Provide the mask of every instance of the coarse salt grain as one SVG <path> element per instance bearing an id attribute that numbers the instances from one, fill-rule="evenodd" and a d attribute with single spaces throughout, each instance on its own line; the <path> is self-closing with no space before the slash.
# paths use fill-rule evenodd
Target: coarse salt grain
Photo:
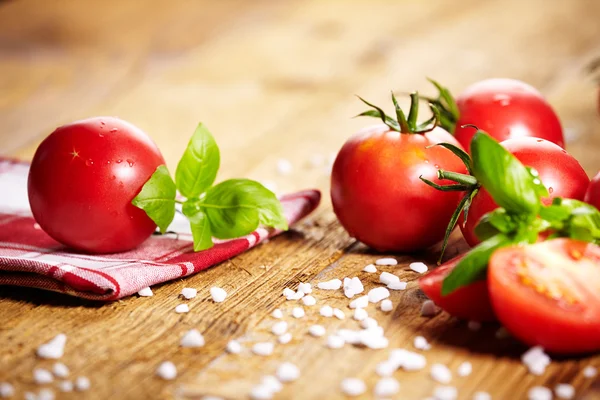
<path id="1" fill-rule="evenodd" d="M 469 376 L 472 372 L 472 365 L 470 362 L 466 361 L 462 363 L 461 363 L 458 368 L 457 373 L 459 376 L 464 377 Z"/>
<path id="2" fill-rule="evenodd" d="M 393 305 L 392 301 L 388 299 L 381 300 L 380 307 L 383 312 L 388 312 L 393 310 Z"/>
<path id="3" fill-rule="evenodd" d="M 183 336 L 180 341 L 180 346 L 186 348 L 197 348 L 205 346 L 205 340 L 202 334 L 196 329 L 192 329 L 187 332 Z"/>
<path id="4" fill-rule="evenodd" d="M 360 321 L 360 326 L 365 329 L 369 329 L 377 327 L 378 325 L 377 321 L 375 319 L 368 317 Z"/>
<path id="5" fill-rule="evenodd" d="M 225 400 L 224 398 L 216 396 L 212 396 L 208 395 L 210 396 L 203 396 L 201 400 Z"/>
<path id="6" fill-rule="evenodd" d="M 261 385 L 262 385 L 270 389 L 272 393 L 276 393 L 280 392 L 283 388 L 283 384 L 281 383 L 284 381 L 280 381 L 277 377 L 270 375 L 266 375 L 268 376 L 263 376 L 261 380 Z"/>
<path id="7" fill-rule="evenodd" d="M 480 330 L 482 326 L 481 322 L 477 321 L 469 321 L 467 325 L 468 329 L 472 331 L 476 331 Z"/>
<path id="8" fill-rule="evenodd" d="M 531 388 L 530 388 L 527 394 L 528 398 L 528 400 L 551 400 L 553 396 L 552 392 L 549 388 L 541 386 L 535 386 Z"/>
<path id="9" fill-rule="evenodd" d="M 550 357 L 546 354 L 541 346 L 534 346 L 528 350 L 521 356 L 521 360 L 531 374 L 538 376 L 542 375 L 551 361 Z"/>
<path id="10" fill-rule="evenodd" d="M 437 363 L 432 365 L 430 373 L 432 379 L 439 383 L 446 384 L 450 382 L 452 378 L 451 372 L 448 367 L 442 364 Z"/>
<path id="11" fill-rule="evenodd" d="M 55 395 L 53 391 L 52 390 L 48 388 L 44 388 L 39 391 L 37 396 L 37 400 L 53 400 L 55 399 Z"/>
<path id="12" fill-rule="evenodd" d="M 409 264 L 409 268 L 415 272 L 422 274 L 428 271 L 428 269 L 427 265 L 421 262 L 414 262 Z"/>
<path id="13" fill-rule="evenodd" d="M 27 400 L 37 400 L 37 395 L 35 393 L 31 392 L 25 392 L 24 395 L 24 399 Z"/>
<path id="14" fill-rule="evenodd" d="M 267 342 L 260 342 L 255 344 L 252 348 L 252 352 L 257 355 L 264 356 L 268 356 L 272 354 L 273 353 L 274 347 L 273 343 Z"/>
<path id="15" fill-rule="evenodd" d="M 325 335 L 326 331 L 326 329 L 321 325 L 312 325 L 309 329 L 308 331 L 311 336 L 317 337 L 321 337 Z"/>
<path id="16" fill-rule="evenodd" d="M 345 395 L 353 397 L 363 395 L 366 391 L 366 384 L 361 380 L 357 378 L 347 378 L 342 381 L 340 386 L 342 391 Z"/>
<path id="17" fill-rule="evenodd" d="M 393 274 L 386 272 L 382 272 L 379 277 L 379 281 L 384 284 L 387 285 L 394 282 L 399 282 L 400 278 L 397 276 Z"/>
<path id="18" fill-rule="evenodd" d="M 153 295 L 153 293 L 150 287 L 146 287 L 137 292 L 140 297 L 152 297 Z"/>
<path id="19" fill-rule="evenodd" d="M 278 337 L 278 342 L 281 344 L 285 344 L 289 343 L 292 339 L 292 337 L 291 333 L 288 332 Z"/>
<path id="20" fill-rule="evenodd" d="M 421 312 L 421 316 L 427 316 L 425 317 L 433 316 L 437 314 L 438 310 L 435 304 L 432 300 L 427 300 L 422 303 L 420 314 Z"/>
<path id="21" fill-rule="evenodd" d="M 397 260 L 393 258 L 383 258 L 376 260 L 375 264 L 381 266 L 394 266 L 398 264 Z"/>
<path id="22" fill-rule="evenodd" d="M 364 272 L 371 273 L 376 273 L 377 271 L 377 269 L 374 264 L 370 264 L 366 266 L 365 266 L 362 271 Z"/>
<path id="23" fill-rule="evenodd" d="M 327 347 L 331 348 L 332 349 L 338 349 L 344 347 L 345 343 L 345 339 L 337 335 L 329 335 L 327 339 Z"/>
<path id="24" fill-rule="evenodd" d="M 320 315 L 324 317 L 332 317 L 333 315 L 333 309 L 331 306 L 327 305 L 324 306 L 320 308 Z"/>
<path id="25" fill-rule="evenodd" d="M 333 308 L 333 315 L 337 318 L 341 320 L 344 320 L 345 318 L 345 313 L 341 310 L 337 308 Z"/>
<path id="26" fill-rule="evenodd" d="M 389 289 L 392 290 L 406 290 L 408 283 L 406 282 L 393 282 L 387 285 L 388 290 Z"/>
<path id="27" fill-rule="evenodd" d="M 284 321 L 279 321 L 272 326 L 271 331 L 274 335 L 279 336 L 280 336 L 286 333 L 288 328 L 288 323 Z"/>
<path id="28" fill-rule="evenodd" d="M 55 377 L 64 378 L 68 377 L 69 373 L 69 369 L 68 368 L 65 364 L 58 362 L 53 365 L 53 367 L 52 371 Z"/>
<path id="29" fill-rule="evenodd" d="M 292 311 L 292 316 L 297 319 L 302 318 L 305 316 L 305 312 L 303 308 L 301 307 L 294 307 Z"/>
<path id="30" fill-rule="evenodd" d="M 312 293 L 312 285 L 309 283 L 300 283 L 297 290 L 305 294 L 308 294 Z"/>
<path id="31" fill-rule="evenodd" d="M 395 379 L 391 377 L 385 377 L 380 379 L 375 386 L 374 391 L 375 396 L 380 398 L 391 397 L 399 392 L 400 386 L 399 382 Z"/>
<path id="32" fill-rule="evenodd" d="M 197 293 L 197 289 L 191 288 L 183 288 L 181 292 L 181 294 L 184 298 L 189 299 L 196 297 Z"/>
<path id="33" fill-rule="evenodd" d="M 575 395 L 575 389 L 572 385 L 563 383 L 561 384 L 557 384 L 554 391 L 555 391 L 556 396 L 561 399 L 572 399 Z"/>
<path id="34" fill-rule="evenodd" d="M 388 289 L 384 287 L 378 287 L 371 289 L 368 293 L 368 301 L 371 303 L 377 303 L 382 300 L 387 298 L 391 295 Z"/>
<path id="35" fill-rule="evenodd" d="M 274 394 L 273 390 L 269 387 L 261 384 L 252 388 L 250 394 L 250 398 L 253 400 L 268 400 L 272 399 Z"/>
<path id="36" fill-rule="evenodd" d="M 360 308 L 365 308 L 368 306 L 369 302 L 369 297 L 370 296 L 366 295 L 357 298 L 350 302 L 349 308 L 353 309 Z"/>
<path id="37" fill-rule="evenodd" d="M 47 370 L 42 368 L 36 368 L 33 372 L 33 378 L 35 383 L 38 384 L 47 384 L 53 382 L 53 376 L 50 371 Z"/>
<path id="38" fill-rule="evenodd" d="M 238 354 L 242 351 L 242 347 L 240 343 L 238 341 L 234 340 L 230 340 L 226 346 L 226 351 L 231 354 Z"/>
<path id="39" fill-rule="evenodd" d="M 37 349 L 37 356 L 44 359 L 58 359 L 62 357 L 64 353 L 64 346 L 65 348 L 67 338 L 66 335 L 61 333 L 56 336 L 48 342 L 39 346 Z"/>
<path id="40" fill-rule="evenodd" d="M 378 376 L 385 377 L 391 377 L 397 369 L 398 367 L 397 365 L 389 360 L 385 360 L 377 364 L 376 368 L 376 372 Z"/>
<path id="41" fill-rule="evenodd" d="M 343 286 L 344 288 L 344 293 L 347 298 L 351 298 L 358 294 L 362 293 L 364 291 L 364 287 L 362 283 L 358 277 L 354 277 L 352 278 L 344 278 Z"/>
<path id="42" fill-rule="evenodd" d="M 187 313 L 189 312 L 189 308 L 188 304 L 178 304 L 180 305 L 176 306 L 175 311 L 177 313 Z"/>
<path id="43" fill-rule="evenodd" d="M 283 312 L 279 309 L 275 309 L 271 314 L 272 317 L 278 319 L 284 318 L 283 317 Z"/>
<path id="44" fill-rule="evenodd" d="M 390 354 L 389 361 L 395 364 L 398 368 L 402 368 L 407 371 L 412 371 L 421 370 L 425 368 L 427 363 L 426 359 L 423 355 L 403 349 L 393 349 Z"/>
<path id="45" fill-rule="evenodd" d="M 302 301 L 305 306 L 312 306 L 316 304 L 316 299 L 311 295 L 309 295 L 302 298 Z"/>
<path id="46" fill-rule="evenodd" d="M 278 160 L 277 161 L 276 168 L 278 173 L 283 176 L 286 176 L 292 173 L 293 169 L 293 165 L 292 164 L 288 159 L 283 158 Z"/>
<path id="47" fill-rule="evenodd" d="M 323 282 L 319 282 L 317 285 L 318 288 L 324 290 L 337 290 L 341 288 L 342 286 L 342 281 L 339 279 L 334 279 L 327 281 Z"/>
<path id="48" fill-rule="evenodd" d="M 458 394 L 456 387 L 448 386 L 440 386 L 436 388 L 435 389 L 433 395 L 436 400 L 454 400 L 457 398 Z"/>
<path id="49" fill-rule="evenodd" d="M 87 377 L 83 376 L 79 376 L 81 377 L 77 377 L 74 384 L 75 390 L 80 391 L 85 391 L 89 390 L 90 386 L 91 386 L 90 381 Z"/>
<path id="50" fill-rule="evenodd" d="M 297 366 L 289 362 L 284 362 L 277 368 L 276 375 L 279 380 L 284 383 L 291 382 L 297 380 L 300 376 L 300 371 Z"/>
<path id="51" fill-rule="evenodd" d="M 13 385 L 7 382 L 0 382 L 0 398 L 8 398 L 14 396 L 15 391 Z"/>
<path id="52" fill-rule="evenodd" d="M 427 350 L 431 349 L 431 345 L 430 345 L 425 337 L 421 336 L 416 336 L 413 341 L 413 345 L 416 349 L 423 350 Z"/>
<path id="53" fill-rule="evenodd" d="M 295 295 L 296 293 L 295 291 L 287 287 L 283 289 L 283 293 L 282 293 L 284 297 L 285 297 L 289 300 L 290 297 Z"/>
<path id="54" fill-rule="evenodd" d="M 227 292 L 223 289 L 219 287 L 211 287 L 210 290 L 210 294 L 212 298 L 212 299 L 215 303 L 219 303 L 223 302 L 226 298 L 227 296 Z"/>
<path id="55" fill-rule="evenodd" d="M 177 370 L 175 366 L 172 362 L 168 361 L 166 361 L 161 363 L 158 367 L 156 371 L 156 375 L 165 380 L 172 380 L 176 378 L 177 374 Z"/>
<path id="56" fill-rule="evenodd" d="M 490 394 L 486 392 L 480 391 L 474 393 L 472 400 L 492 400 L 492 398 Z"/>
<path id="57" fill-rule="evenodd" d="M 72 392 L 74 388 L 73 383 L 70 381 L 66 380 L 58 383 L 59 390 L 62 392 Z"/>
<path id="58" fill-rule="evenodd" d="M 382 331 L 375 329 L 366 329 L 359 331 L 359 339 L 361 344 L 371 349 L 382 349 L 388 347 L 389 343 L 388 339 L 383 336 Z"/>
<path id="59" fill-rule="evenodd" d="M 353 315 L 353 319 L 358 320 L 356 321 L 361 321 L 367 318 L 368 316 L 368 314 L 366 310 L 362 308 L 356 308 Z"/>
<path id="60" fill-rule="evenodd" d="M 595 367 L 591 366 L 588 366 L 584 368 L 583 372 L 583 376 L 586 378 L 594 378 L 597 374 L 597 370 Z"/>

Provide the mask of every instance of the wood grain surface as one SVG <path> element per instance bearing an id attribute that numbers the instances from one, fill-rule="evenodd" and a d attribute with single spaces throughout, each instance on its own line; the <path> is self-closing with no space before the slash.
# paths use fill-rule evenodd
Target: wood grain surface
<path id="1" fill-rule="evenodd" d="M 216 137 L 223 157 L 220 178 L 244 176 L 276 184 L 280 192 L 312 187 L 325 191 L 324 203 L 312 218 L 288 233 L 206 272 L 155 287 L 153 298 L 132 297 L 109 304 L 99 304 L 35 290 L 0 286 L 0 380 L 14 383 L 18 397 L 39 387 L 33 383 L 32 369 L 52 364 L 35 358 L 35 348 L 61 331 L 69 335 L 64 361 L 76 376 L 89 376 L 92 388 L 83 394 L 57 394 L 57 398 L 124 399 L 178 398 L 195 400 L 210 394 L 230 399 L 248 398 L 249 390 L 285 360 L 299 366 L 302 375 L 275 397 L 282 399 L 343 399 L 339 386 L 343 377 L 362 377 L 369 387 L 363 398 L 373 398 L 376 364 L 387 357 L 390 351 L 350 347 L 332 351 L 324 346 L 324 339 L 307 336 L 308 326 L 321 322 L 330 333 L 339 327 L 355 327 L 343 293 L 315 290 L 316 303 L 302 320 L 288 315 L 296 304 L 281 297 L 282 288 L 358 275 L 369 289 L 375 286 L 377 275 L 360 272 L 364 266 L 381 257 L 348 237 L 334 217 L 328 198 L 329 161 L 348 136 L 371 122 L 350 117 L 363 110 L 354 93 L 386 105 L 390 90 L 432 92 L 424 77 L 435 77 L 457 92 L 475 80 L 498 76 L 522 79 L 539 88 L 557 109 L 568 137 L 568 148 L 590 175 L 600 169 L 600 119 L 597 113 L 597 87 L 585 68 L 600 56 L 600 2 L 595 0 L 427 1 L 354 0 L 218 1 L 154 0 L 150 2 L 107 0 L 69 1 L 17 0 L 0 3 L 0 155 L 30 158 L 39 142 L 59 124 L 94 115 L 117 115 L 141 127 L 156 141 L 172 169 L 199 120 L 205 122 Z M 531 386 L 572 383 L 578 399 L 600 399 L 600 380 L 583 378 L 582 369 L 589 364 L 600 368 L 600 356 L 557 359 L 539 378 L 528 373 L 518 357 L 526 348 L 510 338 L 496 339 L 497 325 L 491 324 L 476 333 L 444 313 L 428 319 L 419 315 L 424 296 L 416 286 L 417 275 L 406 267 L 414 259 L 434 265 L 436 250 L 425 254 L 395 255 L 400 265 L 382 268 L 410 281 L 408 290 L 391 294 L 396 309 L 387 314 L 370 305 L 369 312 L 385 329 L 391 348 L 411 348 L 414 336 L 423 334 L 434 346 L 425 353 L 429 364 L 440 362 L 452 368 L 460 399 L 471 399 L 476 390 L 488 391 L 494 399 L 525 399 Z M 247 350 L 257 341 L 273 341 L 271 310 L 282 308 L 294 338 L 290 344 L 276 345 L 273 356 L 260 357 Z M 425 399 L 438 386 L 425 371 L 395 373 L 402 386 L 397 399 Z M 205 348 L 184 350 L 177 345 L 182 334 L 195 327 L 207 338 Z M 189 301 L 190 314 L 174 314 L 182 287 L 198 288 L 199 296 Z M 180 374 L 174 382 L 161 381 L 153 371 L 164 360 L 174 361 Z M 319 317 L 318 308 L 326 304 L 343 309 L 347 316 L 344 321 Z M 224 303 L 213 304 L 207 291 L 213 284 L 225 288 L 230 295 Z M 246 348 L 240 355 L 229 355 L 223 351 L 229 339 L 240 339 Z M 283 157 L 295 166 L 290 176 L 279 176 L 275 164 Z M 455 368 L 466 359 L 474 365 L 469 378 L 458 378 Z M 449 250 L 449 257 L 466 247 L 457 233 Z"/>

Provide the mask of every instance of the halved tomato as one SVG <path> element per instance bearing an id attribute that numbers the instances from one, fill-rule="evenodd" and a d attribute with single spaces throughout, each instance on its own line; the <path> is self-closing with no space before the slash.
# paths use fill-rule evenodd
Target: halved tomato
<path id="1" fill-rule="evenodd" d="M 441 291 L 442 283 L 446 276 L 451 272 L 461 259 L 463 255 L 459 255 L 433 270 L 419 280 L 419 284 L 424 293 L 437 305 L 450 314 L 459 318 L 477 321 L 492 321 L 496 319 L 489 298 L 487 284 L 485 280 L 479 281 L 461 288 L 446 296 L 442 296 Z"/>
<path id="2" fill-rule="evenodd" d="M 514 336 L 529 345 L 540 345 L 550 352 L 570 354 L 591 352 L 600 350 L 600 247 L 590 243 L 561 238 L 529 245 L 500 249 L 493 254 L 489 264 L 488 275 L 488 287 L 493 308 L 499 320 Z"/>

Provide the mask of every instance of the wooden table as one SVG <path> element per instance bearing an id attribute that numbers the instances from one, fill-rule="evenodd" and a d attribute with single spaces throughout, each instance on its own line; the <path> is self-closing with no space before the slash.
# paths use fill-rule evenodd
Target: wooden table
<path id="1" fill-rule="evenodd" d="M 371 122 L 351 117 L 364 109 L 353 95 L 357 93 L 379 104 L 388 104 L 389 89 L 404 91 L 418 89 L 433 95 L 425 76 L 435 77 L 457 92 L 473 81 L 497 75 L 522 79 L 539 88 L 557 109 L 569 140 L 568 147 L 591 175 L 599 168 L 600 124 L 596 109 L 596 87 L 585 68 L 600 52 L 600 2 L 594 0 L 462 1 L 431 0 L 426 2 L 377 0 L 199 1 L 61 1 L 21 0 L 0 3 L 0 155 L 30 158 L 40 140 L 59 124 L 87 116 L 117 115 L 140 126 L 156 140 L 172 170 L 198 121 L 206 122 L 223 150 L 220 179 L 243 176 L 276 183 L 280 192 L 315 186 L 325 191 L 324 201 L 310 224 L 304 224 L 263 246 L 196 276 L 154 287 L 154 298 L 131 297 L 106 305 L 34 290 L 0 287 L 0 380 L 14 383 L 21 399 L 25 390 L 33 390 L 32 368 L 52 364 L 35 359 L 34 349 L 60 331 L 69 335 L 64 361 L 76 375 L 90 376 L 92 389 L 79 397 L 103 399 L 200 398 L 206 394 L 243 399 L 264 374 L 272 374 L 283 359 L 295 362 L 303 372 L 300 380 L 286 386 L 277 399 L 342 399 L 339 384 L 344 377 L 361 377 L 369 384 L 368 398 L 377 379 L 374 368 L 390 351 L 346 348 L 332 351 L 306 333 L 309 324 L 321 322 L 330 330 L 357 324 L 350 317 L 343 321 L 318 317 L 318 306 L 326 303 L 349 312 L 346 299 L 339 293 L 316 291 L 317 305 L 307 309 L 307 317 L 298 321 L 288 316 L 294 304 L 281 297 L 283 287 L 357 275 L 371 288 L 377 278 L 359 271 L 379 256 L 348 237 L 336 221 L 328 201 L 328 161 L 315 168 L 308 161 L 315 155 L 331 158 L 350 134 Z M 465 359 L 473 362 L 472 376 L 452 379 L 461 399 L 470 399 L 476 390 L 488 391 L 496 399 L 523 399 L 531 386 L 573 383 L 580 399 L 600 399 L 600 381 L 581 376 L 585 365 L 600 366 L 600 356 L 555 360 L 541 378 L 527 373 L 518 356 L 526 349 L 512 339 L 496 339 L 497 324 L 475 332 L 443 313 L 431 318 L 420 317 L 419 309 L 423 296 L 406 264 L 415 259 L 433 263 L 437 254 L 397 255 L 400 266 L 386 268 L 411 281 L 408 290 L 391 295 L 396 309 L 388 314 L 371 310 L 390 340 L 390 347 L 412 348 L 413 337 L 423 334 L 434 346 L 426 354 L 429 363 L 445 363 L 454 371 Z M 288 345 L 277 345 L 273 356 L 229 355 L 223 351 L 228 340 L 239 337 L 247 347 L 255 341 L 273 340 L 271 310 L 282 307 L 294 338 Z M 437 386 L 426 371 L 395 373 L 402 386 L 398 399 L 424 399 Z M 190 328 L 198 328 L 207 339 L 203 349 L 182 349 L 177 345 L 182 334 Z M 199 288 L 199 296 L 190 301 L 191 313 L 183 315 L 173 313 L 182 287 Z M 175 382 L 164 382 L 153 375 L 158 363 L 171 359 L 180 372 Z M 208 287 L 222 285 L 231 295 L 222 305 L 209 301 Z M 295 166 L 290 176 L 278 176 L 275 163 L 285 157 Z M 465 246 L 455 235 L 451 255 Z"/>

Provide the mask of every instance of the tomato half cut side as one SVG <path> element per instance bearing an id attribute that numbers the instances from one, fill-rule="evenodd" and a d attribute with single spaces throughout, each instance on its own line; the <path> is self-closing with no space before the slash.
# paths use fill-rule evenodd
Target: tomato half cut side
<path id="1" fill-rule="evenodd" d="M 437 305 L 450 314 L 462 319 L 477 321 L 491 321 L 496 320 L 489 298 L 487 283 L 483 280 L 461 288 L 448 295 L 444 296 L 441 293 L 442 283 L 446 276 L 451 272 L 461 259 L 462 255 L 454 258 L 433 270 L 419 280 L 419 284 L 424 293 Z"/>
<path id="2" fill-rule="evenodd" d="M 586 353 L 600 350 L 600 247 L 593 244 L 564 238 L 537 243 L 532 245 L 506 248 L 496 251 L 490 260 L 488 274 L 488 287 L 493 308 L 499 320 L 514 336 L 529 345 L 540 345 L 550 352 L 566 354 Z"/>

